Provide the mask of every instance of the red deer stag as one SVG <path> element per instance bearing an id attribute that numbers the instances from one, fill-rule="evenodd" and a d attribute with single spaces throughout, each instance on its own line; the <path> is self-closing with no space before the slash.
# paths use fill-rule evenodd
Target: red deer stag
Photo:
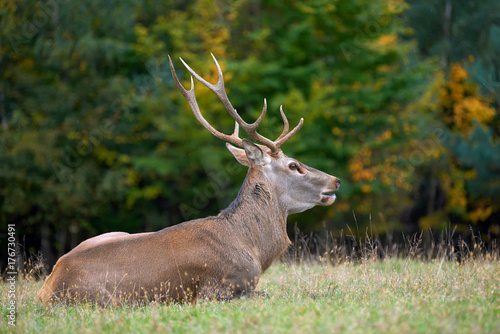
<path id="1" fill-rule="evenodd" d="M 266 114 L 266 101 L 259 118 L 252 124 L 246 123 L 232 106 L 225 91 L 222 70 L 212 54 L 218 71 L 218 83 L 213 86 L 196 73 L 181 59 L 182 63 L 192 75 L 216 94 L 236 123 L 234 132 L 230 135 L 224 134 L 213 128 L 202 115 L 195 97 L 193 78 L 190 91 L 183 88 L 177 77 L 170 57 L 170 66 L 175 83 L 188 102 L 198 121 L 216 137 L 227 142 L 226 146 L 239 163 L 249 167 L 248 173 L 235 200 L 216 216 L 189 221 L 151 233 L 130 234 L 123 232 L 108 233 L 88 239 L 60 258 L 38 294 L 39 299 L 44 303 L 67 301 L 87 301 L 105 305 L 109 304 L 118 305 L 124 301 L 160 301 L 195 301 L 200 298 L 219 299 L 225 300 L 253 294 L 260 276 L 278 257 L 282 255 L 290 244 L 286 231 L 287 216 L 320 205 L 326 206 L 334 203 L 336 196 L 332 193 L 340 187 L 339 179 L 286 156 L 280 147 L 300 130 L 304 119 L 290 132 L 286 116 L 280 108 L 285 129 L 275 142 L 259 134 L 256 130 Z M 238 136 L 240 126 L 257 145 Z"/>

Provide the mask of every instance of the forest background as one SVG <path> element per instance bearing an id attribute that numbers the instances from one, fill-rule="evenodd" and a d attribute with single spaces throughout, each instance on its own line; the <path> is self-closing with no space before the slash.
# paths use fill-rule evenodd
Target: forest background
<path id="1" fill-rule="evenodd" d="M 474 1 L 462 0 L 376 0 L 326 1 L 236 0 L 152 1 L 0 0 L 0 217 L 1 249 L 6 249 L 7 224 L 15 224 L 21 254 L 42 256 L 48 266 L 84 239 L 108 231 L 155 231 L 184 221 L 213 214 L 226 207 L 235 196 L 247 171 L 231 157 L 224 145 L 199 124 L 173 82 L 166 57 L 171 54 L 182 82 L 188 87 L 190 77 L 178 60 L 179 55 L 210 82 L 216 82 L 215 66 L 209 53 L 215 54 L 223 69 L 229 98 L 246 121 L 253 121 L 261 111 L 264 98 L 268 100 L 268 115 L 259 132 L 274 139 L 282 130 L 278 109 L 281 104 L 293 125 L 304 116 L 304 128 L 284 148 L 285 153 L 343 180 L 333 207 L 319 207 L 289 218 L 289 232 L 292 237 L 295 226 L 306 234 L 328 230 L 331 237 L 345 236 L 347 230 L 390 238 L 421 232 L 430 236 L 446 229 L 464 240 L 474 234 L 491 246 L 500 235 L 500 2 L 493 0 Z M 196 83 L 198 101 L 205 117 L 221 131 L 231 133 L 233 122 L 213 93 Z M 7 265 L 2 251 L 1 268 Z"/>

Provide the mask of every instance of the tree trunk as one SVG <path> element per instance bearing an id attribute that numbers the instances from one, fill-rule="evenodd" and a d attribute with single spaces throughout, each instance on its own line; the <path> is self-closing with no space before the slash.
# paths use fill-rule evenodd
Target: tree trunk
<path id="1" fill-rule="evenodd" d="M 427 210 L 426 216 L 429 216 L 435 212 L 438 183 L 436 168 L 435 164 L 432 164 L 430 174 L 429 181 L 430 183 L 429 188 L 429 192 L 427 206 Z M 427 231 L 423 231 L 423 249 L 431 249 L 431 233 L 428 229 Z"/>
<path id="2" fill-rule="evenodd" d="M 65 227 L 63 227 L 59 236 L 58 245 L 59 246 L 58 253 L 58 258 L 59 258 L 65 254 L 65 249 L 67 242 L 68 229 L 65 225 Z"/>
<path id="3" fill-rule="evenodd" d="M 0 122 L 4 131 L 8 130 L 7 129 L 7 123 L 5 103 L 5 91 L 6 91 L 5 87 L 6 85 L 2 78 L 1 80 L 0 78 Z M 0 58 L 0 68 L 3 68 L 3 58 L 4 57 Z M 2 47 L 2 39 L 0 35 L 0 50 Z"/>
<path id="4" fill-rule="evenodd" d="M 444 27 L 443 25 L 444 33 L 444 38 L 445 46 L 443 52 L 441 61 L 443 69 L 445 70 L 448 68 L 449 62 L 451 31 L 452 9 L 452 0 L 447 0 L 445 5 L 444 20 Z"/>
<path id="5" fill-rule="evenodd" d="M 69 227 L 70 237 L 70 247 L 71 249 L 75 248 L 78 244 L 78 233 L 79 231 L 78 222 L 75 220 L 74 219 Z"/>
<path id="6" fill-rule="evenodd" d="M 43 258 L 44 256 L 46 266 L 49 268 L 53 266 L 54 264 L 54 258 L 51 247 L 50 234 L 50 227 L 47 221 L 42 221 L 41 226 L 41 243 L 40 248 Z"/>

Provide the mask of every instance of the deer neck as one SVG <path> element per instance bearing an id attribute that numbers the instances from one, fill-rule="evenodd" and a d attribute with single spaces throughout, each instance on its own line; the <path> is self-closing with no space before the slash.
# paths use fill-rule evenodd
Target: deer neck
<path id="1" fill-rule="evenodd" d="M 256 257 L 261 263 L 262 271 L 266 270 L 272 263 L 277 258 L 283 254 L 291 243 L 286 232 L 286 227 L 287 215 L 286 210 L 281 206 L 276 192 L 267 178 L 260 172 L 251 167 L 235 200 L 224 210 L 218 215 L 226 220 L 240 238 L 240 240 Z"/>

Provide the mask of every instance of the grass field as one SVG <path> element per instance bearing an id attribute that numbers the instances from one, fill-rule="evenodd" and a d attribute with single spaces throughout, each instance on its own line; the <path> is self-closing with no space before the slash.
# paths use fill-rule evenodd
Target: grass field
<path id="1" fill-rule="evenodd" d="M 144 306 L 131 305 L 120 308 L 102 308 L 89 305 L 56 306 L 44 307 L 35 299 L 42 282 L 17 279 L 17 311 L 15 328 L 7 324 L 7 283 L 1 285 L 2 315 L 0 322 L 0 331 L 10 333 L 116 333 L 150 333 L 154 332 L 193 333 L 369 333 L 500 333 L 500 262 L 496 260 L 469 260 L 462 264 L 446 261 L 420 261 L 404 259 L 382 260 L 365 261 L 357 264 L 325 265 L 289 265 L 277 263 L 262 276 L 258 289 L 267 293 L 267 298 L 246 298 L 229 302 L 200 302 L 196 305 L 186 304 L 159 305 L 155 304 Z"/>

